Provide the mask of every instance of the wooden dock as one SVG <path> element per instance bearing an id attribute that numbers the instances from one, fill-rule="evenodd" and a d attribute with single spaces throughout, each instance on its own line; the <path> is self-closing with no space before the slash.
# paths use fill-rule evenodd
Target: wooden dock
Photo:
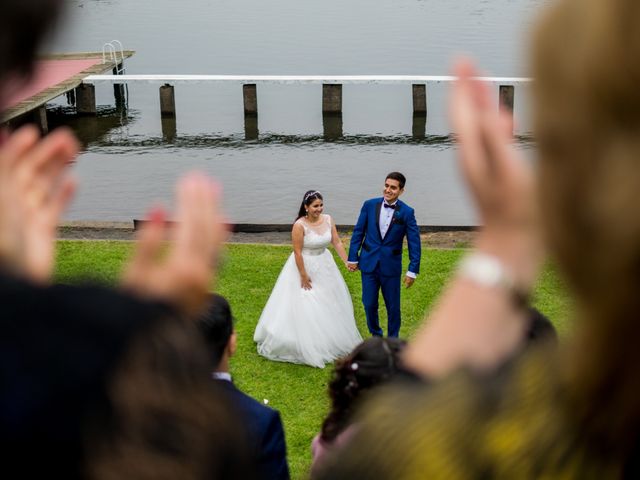
<path id="1" fill-rule="evenodd" d="M 80 53 L 55 54 L 42 57 L 36 63 L 34 74 L 29 84 L 15 89 L 9 99 L 8 104 L 0 119 L 0 123 L 4 123 L 28 113 L 42 108 L 50 101 L 77 88 L 85 78 L 91 75 L 97 75 L 112 71 L 119 66 L 110 58 L 104 58 L 103 52 L 84 52 Z M 136 52 L 126 49 L 123 53 L 124 60 L 130 57 Z"/>

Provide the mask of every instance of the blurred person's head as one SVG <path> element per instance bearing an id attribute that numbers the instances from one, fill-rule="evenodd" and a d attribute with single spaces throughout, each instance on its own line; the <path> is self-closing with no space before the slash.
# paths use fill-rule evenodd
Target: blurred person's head
<path id="1" fill-rule="evenodd" d="M 145 331 L 130 340 L 130 345 L 111 374 L 108 386 L 108 410 L 94 410 L 92 416 L 85 421 L 87 453 L 87 471 L 92 478 L 114 479 L 119 478 L 254 478 L 254 465 L 248 452 L 244 436 L 239 434 L 235 407 L 208 377 L 208 360 L 199 335 L 195 328 L 184 328 L 184 324 L 169 319 L 157 328 Z"/>
<path id="2" fill-rule="evenodd" d="M 640 384 L 635 377 L 640 354 L 637 344 L 640 332 L 640 219 L 637 200 L 640 189 L 640 46 L 640 3 L 636 0 L 564 0 L 550 10 L 537 29 L 533 50 L 534 128 L 540 149 L 539 184 L 544 231 L 551 251 L 575 294 L 582 322 L 573 356 L 568 366 L 576 398 L 571 410 L 582 417 L 581 424 L 611 450 L 622 452 L 634 445 L 640 426 Z"/>
<path id="3" fill-rule="evenodd" d="M 407 343 L 395 338 L 371 337 L 360 344 L 349 354 L 336 362 L 332 379 L 329 385 L 329 393 L 332 403 L 331 410 L 322 426 L 321 438 L 325 441 L 331 441 L 348 426 L 360 401 L 369 390 L 392 379 L 400 369 L 400 353 Z"/>
<path id="4" fill-rule="evenodd" d="M 200 317 L 198 321 L 198 326 L 205 340 L 209 355 L 211 366 L 213 370 L 227 371 L 229 358 L 234 355 L 237 345 L 236 334 L 234 330 L 234 320 L 232 314 L 231 308 L 225 297 L 217 294 L 212 294 L 207 306 L 206 310 Z"/>
<path id="5" fill-rule="evenodd" d="M 0 110 L 2 106 L 2 100 L 5 96 L 4 90 L 8 77 L 26 77 L 31 73 L 35 56 L 44 38 L 50 33 L 60 14 L 64 4 L 64 0 L 4 0 L 0 6 Z"/>

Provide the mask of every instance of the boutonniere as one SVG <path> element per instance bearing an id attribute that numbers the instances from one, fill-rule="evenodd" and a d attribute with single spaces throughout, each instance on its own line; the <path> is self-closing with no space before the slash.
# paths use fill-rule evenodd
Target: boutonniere
<path id="1" fill-rule="evenodd" d="M 404 222 L 401 218 L 400 213 L 396 210 L 392 218 L 392 222 L 390 223 L 404 224 Z"/>

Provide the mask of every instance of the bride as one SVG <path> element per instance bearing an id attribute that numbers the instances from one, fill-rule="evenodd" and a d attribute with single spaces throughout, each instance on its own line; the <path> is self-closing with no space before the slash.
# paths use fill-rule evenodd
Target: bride
<path id="1" fill-rule="evenodd" d="M 254 336 L 259 354 L 272 360 L 306 364 L 321 368 L 327 363 L 349 352 L 363 340 L 355 323 L 350 293 L 327 247 L 331 242 L 343 262 L 347 262 L 347 255 L 330 216 L 323 213 L 323 198 L 319 191 L 312 190 L 305 193 L 298 215 L 292 230 L 293 253 L 285 263 L 259 320 Z"/>

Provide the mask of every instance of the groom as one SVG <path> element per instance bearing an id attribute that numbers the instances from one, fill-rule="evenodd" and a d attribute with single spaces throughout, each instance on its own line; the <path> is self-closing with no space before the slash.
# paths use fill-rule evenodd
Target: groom
<path id="1" fill-rule="evenodd" d="M 414 282 L 419 270 L 421 251 L 419 231 L 413 209 L 398 199 L 404 191 L 406 179 L 404 175 L 398 172 L 391 172 L 386 177 L 382 198 L 375 198 L 366 201 L 363 205 L 351 239 L 348 260 L 349 271 L 361 270 L 362 278 L 362 296 L 369 332 L 375 336 L 383 336 L 383 331 L 379 325 L 378 308 L 378 297 L 381 289 L 387 311 L 389 337 L 398 337 L 401 323 L 400 300 L 403 238 L 407 236 L 410 264 L 404 280 L 406 287 L 410 287 Z"/>

